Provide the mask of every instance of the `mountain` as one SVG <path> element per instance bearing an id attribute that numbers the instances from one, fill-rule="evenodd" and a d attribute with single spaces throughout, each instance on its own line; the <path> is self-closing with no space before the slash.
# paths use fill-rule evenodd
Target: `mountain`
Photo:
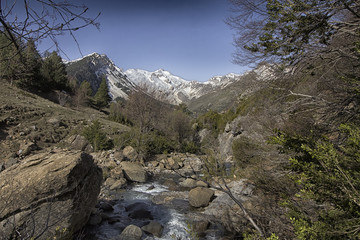
<path id="1" fill-rule="evenodd" d="M 213 77 L 206 82 L 188 81 L 172 74 L 168 71 L 161 69 L 152 72 L 139 69 L 130 69 L 123 71 L 118 67 L 104 54 L 93 53 L 80 59 L 74 60 L 66 63 L 68 74 L 74 77 L 80 82 L 85 80 L 89 81 L 94 92 L 98 89 L 103 75 L 108 79 L 109 93 L 112 99 L 121 98 L 126 99 L 131 92 L 140 90 L 144 91 L 149 95 L 164 102 L 177 105 L 181 103 L 185 103 L 189 105 L 193 111 L 204 110 L 211 108 L 215 110 L 222 110 L 224 106 L 229 107 L 240 95 L 252 90 L 252 86 L 255 82 L 267 80 L 272 78 L 271 66 L 263 65 L 256 69 L 248 72 L 242 75 L 232 73 L 222 76 L 217 76 Z"/>
<path id="2" fill-rule="evenodd" d="M 94 93 L 96 92 L 100 85 L 102 76 L 106 76 L 109 89 L 109 95 L 114 99 L 119 98 L 127 98 L 128 94 L 136 89 L 136 85 L 130 81 L 123 71 L 118 67 L 104 54 L 93 53 L 91 54 L 79 59 L 67 62 L 66 61 L 67 70 L 68 74 L 76 78 L 80 83 L 85 80 L 90 83 Z"/>
<path id="3" fill-rule="evenodd" d="M 214 90 L 219 87 L 227 83 L 221 82 L 212 81 L 204 82 L 188 81 L 181 78 L 173 75 L 169 72 L 165 70 L 161 69 L 151 72 L 145 70 L 135 69 L 130 69 L 124 72 L 130 80 L 138 86 L 143 89 L 144 89 L 154 97 L 172 104 L 188 103 L 188 102 Z"/>

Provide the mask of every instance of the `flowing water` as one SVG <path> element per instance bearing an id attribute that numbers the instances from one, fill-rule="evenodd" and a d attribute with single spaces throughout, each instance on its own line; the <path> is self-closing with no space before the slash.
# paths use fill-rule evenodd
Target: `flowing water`
<path id="1" fill-rule="evenodd" d="M 156 182 L 151 183 L 137 184 L 126 190 L 116 193 L 116 200 L 112 202 L 113 210 L 107 213 L 105 212 L 107 220 L 103 220 L 101 224 L 95 227 L 91 227 L 91 230 L 87 229 L 87 233 L 85 239 L 94 239 L 103 240 L 114 239 L 121 234 L 122 230 L 128 225 L 133 224 L 141 227 L 153 220 L 158 222 L 165 227 L 161 238 L 158 238 L 147 234 L 143 239 L 164 239 L 168 240 L 189 239 L 189 236 L 187 232 L 188 228 L 186 213 L 189 209 L 187 201 L 178 199 L 175 206 L 172 207 L 167 204 L 154 204 L 151 199 L 161 193 L 169 191 L 167 187 Z"/>

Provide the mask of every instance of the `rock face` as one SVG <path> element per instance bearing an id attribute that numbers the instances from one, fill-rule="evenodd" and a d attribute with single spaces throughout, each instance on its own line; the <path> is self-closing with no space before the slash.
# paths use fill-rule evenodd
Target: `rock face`
<path id="1" fill-rule="evenodd" d="M 121 166 L 124 172 L 126 179 L 135 182 L 146 182 L 147 178 L 147 174 L 143 167 L 140 164 L 132 162 L 121 162 Z"/>
<path id="2" fill-rule="evenodd" d="M 36 238 L 45 239 L 49 238 L 53 236 L 56 228 L 67 229 L 69 233 L 79 230 L 87 221 L 91 213 L 92 208 L 96 205 L 102 179 L 102 171 L 94 164 L 93 159 L 90 155 L 77 151 L 63 151 L 57 150 L 54 152 L 42 153 L 26 158 L 21 162 L 12 166 L 0 173 L 0 236 L 8 236 L 16 230 L 23 236 L 28 236 Z"/>
<path id="3" fill-rule="evenodd" d="M 189 196 L 188 199 L 191 206 L 196 207 L 205 207 L 209 205 L 209 203 L 214 195 L 214 191 L 210 189 L 201 187 L 198 187 L 193 189 L 189 192 Z"/>

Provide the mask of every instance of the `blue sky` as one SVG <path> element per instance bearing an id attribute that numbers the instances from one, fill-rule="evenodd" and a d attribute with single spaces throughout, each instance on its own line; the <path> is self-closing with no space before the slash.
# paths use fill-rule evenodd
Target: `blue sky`
<path id="1" fill-rule="evenodd" d="M 84 55 L 94 52 L 103 53 L 113 60 L 116 65 L 124 70 L 131 68 L 137 68 L 152 71 L 162 68 L 187 80 L 205 81 L 215 75 L 223 75 L 231 72 L 238 73 L 244 72 L 246 68 L 232 63 L 232 54 L 235 49 L 233 45 L 233 31 L 223 22 L 230 13 L 230 3 L 226 0 L 101 0 L 82 0 L 77 2 L 83 3 L 89 7 L 89 13 L 95 16 L 99 11 L 100 32 L 93 26 L 74 32 Z M 81 57 L 76 45 L 67 35 L 59 38 L 60 45 L 71 60 Z M 48 47 L 45 40 L 38 48 L 42 50 Z"/>

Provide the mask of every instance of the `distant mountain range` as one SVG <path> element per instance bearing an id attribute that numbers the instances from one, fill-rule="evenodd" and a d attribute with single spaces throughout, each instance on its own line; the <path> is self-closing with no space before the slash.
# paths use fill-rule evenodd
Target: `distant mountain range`
<path id="1" fill-rule="evenodd" d="M 176 105 L 182 103 L 190 104 L 195 101 L 207 95 L 222 92 L 234 84 L 239 83 L 249 75 L 252 75 L 254 81 L 265 80 L 272 77 L 271 67 L 265 65 L 255 70 L 246 73 L 242 75 L 232 73 L 222 76 L 216 76 L 205 82 L 188 81 L 176 76 L 165 70 L 161 69 L 151 72 L 139 69 L 129 69 L 125 71 L 118 67 L 104 54 L 93 53 L 82 58 L 66 62 L 68 74 L 74 77 L 80 82 L 87 80 L 91 85 L 94 92 L 99 88 L 102 76 L 106 77 L 109 88 L 109 95 L 114 99 L 120 98 L 127 99 L 128 95 L 133 91 L 145 91 L 149 95 L 159 100 Z"/>

